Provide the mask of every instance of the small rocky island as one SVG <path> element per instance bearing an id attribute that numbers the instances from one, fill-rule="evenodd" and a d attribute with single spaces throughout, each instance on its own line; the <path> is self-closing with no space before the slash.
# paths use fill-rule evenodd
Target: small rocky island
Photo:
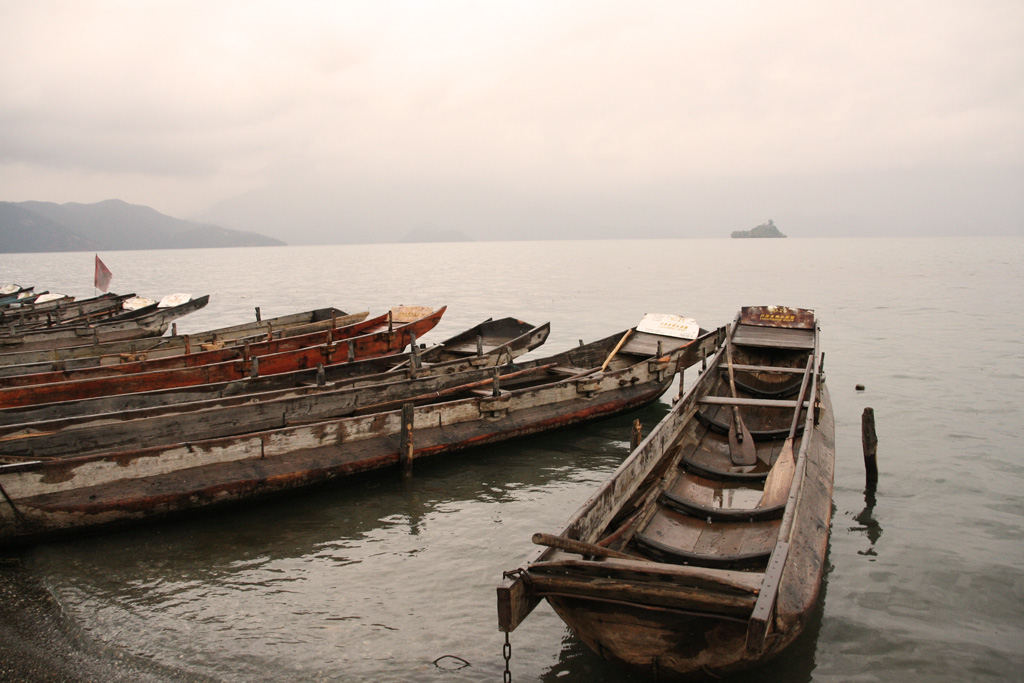
<path id="1" fill-rule="evenodd" d="M 784 238 L 787 236 L 780 232 L 771 219 L 765 223 L 761 224 L 750 230 L 742 231 L 734 231 L 730 234 L 732 238 Z"/>

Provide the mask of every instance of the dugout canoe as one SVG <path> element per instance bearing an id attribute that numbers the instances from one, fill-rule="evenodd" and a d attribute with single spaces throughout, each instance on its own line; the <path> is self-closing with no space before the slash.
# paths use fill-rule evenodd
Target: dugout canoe
<path id="1" fill-rule="evenodd" d="M 0 438 L 15 436 L 25 441 L 19 444 L 0 446 L 0 454 L 31 455 L 42 434 L 48 439 L 67 438 L 72 429 L 99 423 L 123 422 L 130 423 L 139 418 L 194 410 L 198 404 L 215 405 L 216 401 L 251 396 L 266 400 L 289 391 L 318 387 L 326 391 L 351 386 L 364 386 L 375 383 L 459 373 L 508 363 L 545 343 L 551 329 L 548 323 L 537 326 L 512 318 L 496 320 L 489 319 L 432 347 L 360 360 L 343 364 L 211 384 L 59 402 L 0 410 Z M 466 344 L 467 339 L 479 340 L 479 344 Z"/>
<path id="2" fill-rule="evenodd" d="M 243 343 L 247 339 L 254 342 L 259 338 L 276 338 L 298 334 L 304 334 L 361 321 L 368 316 L 368 312 L 350 314 L 333 307 L 328 307 L 263 319 L 257 306 L 255 321 L 189 334 L 176 334 L 102 343 L 90 343 L 45 350 L 0 353 L 0 377 L 13 375 L 116 364 L 180 354 L 202 349 Z"/>
<path id="3" fill-rule="evenodd" d="M 346 362 L 399 352 L 416 339 L 435 327 L 445 312 L 444 306 L 420 318 L 407 322 L 394 322 L 389 314 L 348 327 L 361 329 L 358 335 L 309 347 L 259 355 L 248 354 L 243 358 L 190 367 L 180 367 L 162 370 L 17 386 L 7 386 L 31 376 L 5 378 L 0 386 L 0 409 L 108 395 L 133 393 L 161 389 L 235 380 L 248 376 L 272 375 L 301 369 Z M 287 342 L 287 338 L 268 343 Z M 123 366 L 109 366 L 113 371 Z M 156 364 L 170 359 L 157 359 Z"/>
<path id="4" fill-rule="evenodd" d="M 822 369 L 818 328 L 812 311 L 779 307 L 743 308 L 708 368 L 669 413 L 557 534 L 535 534 L 534 542 L 543 546 L 506 577 L 498 589 L 499 628 L 507 633 L 515 629 L 543 598 L 585 644 L 602 656 L 656 680 L 717 679 L 760 664 L 787 648 L 807 625 L 821 584 L 829 535 L 834 457 L 834 419 Z M 729 444 L 737 433 L 735 407 L 754 447 L 755 462 L 746 465 L 742 443 Z"/>
<path id="5" fill-rule="evenodd" d="M 4 352 L 52 349 L 65 346 L 126 340 L 160 336 L 166 332 L 172 321 L 203 308 L 209 302 L 209 295 L 205 295 L 175 306 L 148 310 L 123 319 L 119 316 L 90 325 L 59 327 L 51 329 L 29 331 L 11 336 L 0 337 L 0 351 Z"/>
<path id="6" fill-rule="evenodd" d="M 0 466 L 0 545 L 12 545 L 69 533 L 149 520 L 244 500 L 379 469 L 411 466 L 413 460 L 611 416 L 653 402 L 670 385 L 677 368 L 697 362 L 717 344 L 721 331 L 703 333 L 693 341 L 630 330 L 549 358 L 518 363 L 496 381 L 472 382 L 433 398 L 421 395 L 390 398 L 384 405 L 368 407 L 369 413 L 313 422 L 237 436 L 135 450 L 51 458 Z"/>

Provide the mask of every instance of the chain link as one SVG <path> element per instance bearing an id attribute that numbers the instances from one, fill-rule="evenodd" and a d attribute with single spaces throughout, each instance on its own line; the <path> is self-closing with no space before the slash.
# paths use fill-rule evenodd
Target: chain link
<path id="1" fill-rule="evenodd" d="M 509 633 L 505 631 L 505 641 L 503 649 L 503 656 L 505 661 L 504 678 L 503 677 L 504 683 L 511 683 L 512 679 L 510 668 L 510 663 L 512 650 L 509 638 Z"/>

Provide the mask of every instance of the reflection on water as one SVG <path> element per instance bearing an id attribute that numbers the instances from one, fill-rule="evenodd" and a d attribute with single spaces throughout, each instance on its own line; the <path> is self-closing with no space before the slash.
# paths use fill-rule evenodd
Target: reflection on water
<path id="1" fill-rule="evenodd" d="M 398 680 L 435 675 L 477 677 L 481 670 L 500 666 L 500 651 L 479 634 L 494 634 L 493 587 L 506 563 L 493 557 L 496 537 L 528 539 L 530 534 L 502 535 L 506 516 L 523 517 L 514 511 L 546 499 L 555 515 L 538 529 L 557 522 L 617 466 L 627 451 L 632 418 L 652 426 L 669 410 L 661 404 L 595 425 L 467 452 L 441 460 L 417 463 L 412 477 L 373 476 L 206 516 L 67 543 L 41 546 L 29 555 L 33 566 L 53 588 L 70 613 L 100 640 L 124 645 L 192 672 L 211 673 L 226 680 L 252 680 L 264 674 L 307 681 L 344 672 L 348 680 Z M 184 663 L 176 656 L 186 644 L 191 655 Z M 448 666 L 458 658 L 470 663 L 463 668 Z M 516 556 L 529 548 L 517 543 Z M 442 657 L 445 667 L 431 664 Z"/>
<path id="2" fill-rule="evenodd" d="M 875 484 L 869 484 L 864 491 L 865 508 L 853 518 L 860 526 L 851 527 L 850 531 L 862 531 L 869 541 L 869 547 L 863 550 L 859 550 L 858 554 L 873 557 L 877 555 L 875 546 L 882 534 L 882 528 L 880 524 L 874 517 L 874 510 L 876 503 L 876 488 Z"/>

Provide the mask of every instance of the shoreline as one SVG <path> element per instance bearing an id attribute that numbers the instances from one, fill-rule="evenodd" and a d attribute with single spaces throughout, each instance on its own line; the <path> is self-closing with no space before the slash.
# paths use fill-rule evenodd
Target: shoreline
<path id="1" fill-rule="evenodd" d="M 114 683 L 162 683 L 167 681 L 204 682 L 214 680 L 172 669 L 120 649 L 100 643 L 89 636 L 65 613 L 59 602 L 44 584 L 27 569 L 19 556 L 0 556 L 0 676 L 0 682 L 11 681 L 26 683 L 85 683 L 99 681 Z"/>

